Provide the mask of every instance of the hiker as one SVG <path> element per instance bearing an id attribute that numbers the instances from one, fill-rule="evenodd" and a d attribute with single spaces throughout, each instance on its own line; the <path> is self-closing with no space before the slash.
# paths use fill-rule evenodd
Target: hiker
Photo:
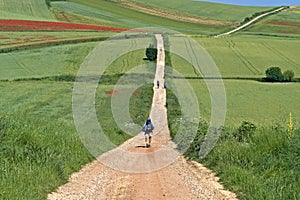
<path id="1" fill-rule="evenodd" d="M 152 123 L 150 118 L 148 118 L 146 122 L 143 126 L 142 131 L 144 132 L 145 138 L 146 147 L 150 147 L 152 136 L 152 132 L 154 128 L 154 127 L 153 123 Z"/>
<path id="2" fill-rule="evenodd" d="M 157 82 L 157 88 L 159 88 L 159 84 L 160 84 L 158 79 Z"/>

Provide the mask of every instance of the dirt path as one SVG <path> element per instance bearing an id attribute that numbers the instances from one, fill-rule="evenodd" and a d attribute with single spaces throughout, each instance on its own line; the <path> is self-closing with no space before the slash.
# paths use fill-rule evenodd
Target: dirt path
<path id="1" fill-rule="evenodd" d="M 285 7 L 281 7 L 277 9 L 266 13 L 262 14 L 258 16 L 246 23 L 238 27 L 237 28 L 222 34 L 217 35 L 216 37 L 227 35 L 229 35 L 238 31 L 250 25 L 261 18 L 274 13 L 277 12 L 281 11 L 281 10 L 285 9 Z"/>
<path id="2" fill-rule="evenodd" d="M 69 182 L 59 188 L 53 193 L 48 195 L 48 199 L 150 199 L 157 200 L 160 199 L 236 199 L 235 194 L 225 190 L 211 171 L 204 167 L 200 164 L 192 161 L 188 161 L 184 158 L 174 149 L 175 145 L 170 139 L 167 121 L 167 111 L 165 106 L 166 98 L 166 92 L 164 88 L 156 88 L 156 82 L 158 79 L 163 86 L 164 78 L 164 53 L 163 40 L 161 35 L 156 35 L 158 51 L 158 58 L 156 72 L 154 82 L 154 93 L 152 106 L 150 115 L 155 126 L 153 141 L 151 148 L 144 148 L 144 141 L 142 133 L 127 141 L 122 145 L 117 148 L 102 155 L 95 161 L 87 165 L 81 170 L 71 176 Z"/>

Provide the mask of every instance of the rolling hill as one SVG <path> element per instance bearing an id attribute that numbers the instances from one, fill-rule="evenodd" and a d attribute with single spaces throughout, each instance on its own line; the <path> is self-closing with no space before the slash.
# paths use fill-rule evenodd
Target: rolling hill
<path id="1" fill-rule="evenodd" d="M 14 0 L 0 0 L 0 18 L 5 19 L 25 19 L 44 20 L 48 20 L 52 21 L 56 19 L 54 17 L 53 15 L 49 10 L 48 8 L 45 0 L 28 0 L 24 1 Z"/>

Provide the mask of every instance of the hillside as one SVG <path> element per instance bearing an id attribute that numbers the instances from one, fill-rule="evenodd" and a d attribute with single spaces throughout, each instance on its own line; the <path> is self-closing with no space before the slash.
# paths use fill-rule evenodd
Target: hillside
<path id="1" fill-rule="evenodd" d="M 163 0 L 165 1 L 158 0 L 154 0 L 150 1 L 146 0 L 129 0 L 127 1 L 138 3 L 147 6 L 174 11 L 178 13 L 184 13 L 190 15 L 199 17 L 204 19 L 208 19 L 221 20 L 219 21 L 238 23 L 242 21 L 245 17 L 250 16 L 254 13 L 264 11 L 269 9 L 272 7 L 252 7 L 240 6 L 220 4 L 207 2 L 201 2 L 189 0 Z M 124 0 L 114 0 L 120 2 L 124 2 Z"/>
<path id="2" fill-rule="evenodd" d="M 300 37 L 300 8 L 295 7 L 291 7 L 275 15 L 270 16 L 267 18 L 263 19 L 259 22 L 255 24 L 250 26 L 243 31 L 245 33 L 251 34 L 272 35 L 284 36 L 295 37 Z"/>
<path id="3" fill-rule="evenodd" d="M 16 0 L 0 0 L 0 15 L 2 19 L 25 19 L 46 20 L 55 20 L 54 16 L 52 14 L 49 10 L 46 4 L 46 0 L 28 0 L 24 1 Z"/>

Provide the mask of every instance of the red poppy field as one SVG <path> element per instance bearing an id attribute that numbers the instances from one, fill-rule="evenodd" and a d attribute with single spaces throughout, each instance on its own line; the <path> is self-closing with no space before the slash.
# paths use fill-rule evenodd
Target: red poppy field
<path id="1" fill-rule="evenodd" d="M 15 50 L 40 46 L 44 46 L 61 44 L 68 43 L 75 43 L 104 40 L 105 39 L 114 32 L 119 32 L 126 31 L 126 29 L 103 26 L 90 25 L 84 24 L 78 24 L 63 22 L 34 21 L 26 20 L 5 20 L 1 19 L 0 22 L 0 52 L 9 52 Z"/>
<path id="2" fill-rule="evenodd" d="M 101 26 L 82 24 L 78 24 L 63 22 L 55 22 L 41 21 L 19 20 L 0 20 L 0 30 L 3 31 L 67 31 L 71 30 L 84 31 L 102 31 L 119 32 L 124 31 L 127 29 L 119 28 L 115 28 L 111 27 Z"/>

